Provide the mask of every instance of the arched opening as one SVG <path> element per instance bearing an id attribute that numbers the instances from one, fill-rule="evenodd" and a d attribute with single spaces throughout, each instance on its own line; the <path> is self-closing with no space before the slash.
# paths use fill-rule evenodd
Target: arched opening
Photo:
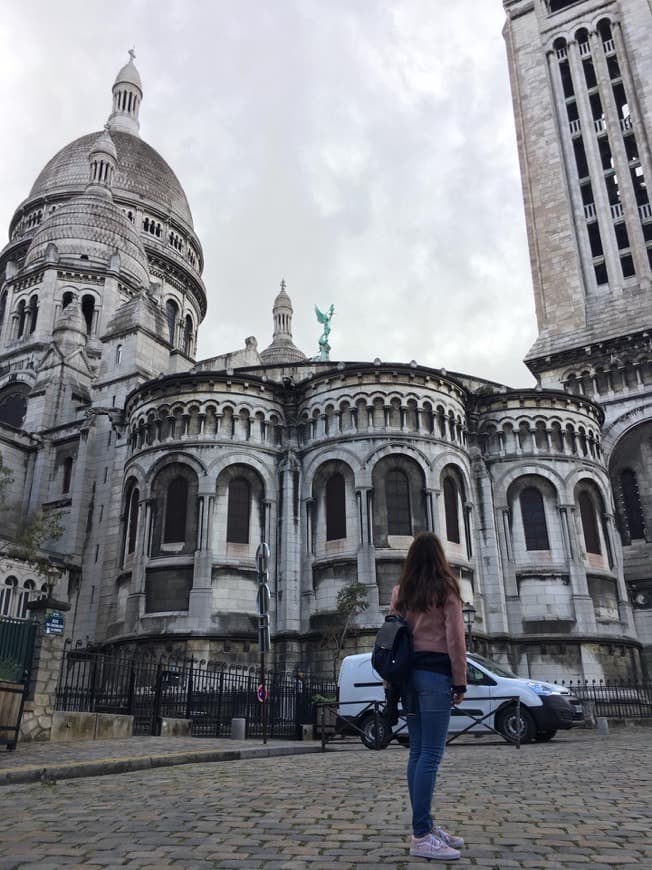
<path id="1" fill-rule="evenodd" d="M 170 344 L 174 347 L 176 343 L 176 327 L 178 318 L 179 310 L 178 306 L 174 300 L 168 299 L 166 303 L 166 314 L 168 329 L 168 335 Z"/>
<path id="2" fill-rule="evenodd" d="M 528 486 L 522 490 L 519 498 L 526 546 L 526 550 L 549 550 L 550 548 L 543 498 L 541 491 L 533 486 Z"/>
<path id="3" fill-rule="evenodd" d="M 138 488 L 134 486 L 130 493 L 128 501 L 127 522 L 126 551 L 128 555 L 133 554 L 136 549 L 137 532 L 138 528 L 139 506 L 140 494 Z"/>
<path id="4" fill-rule="evenodd" d="M 82 296 L 82 306 L 81 304 L 82 313 L 86 326 L 86 330 L 88 335 L 92 334 L 94 311 L 95 313 L 95 300 L 93 296 L 89 294 Z"/>
<path id="5" fill-rule="evenodd" d="M 18 305 L 17 310 L 17 316 L 18 320 L 17 327 L 17 337 L 20 338 L 23 336 L 25 328 L 26 316 L 26 304 L 24 300 L 21 300 Z"/>
<path id="6" fill-rule="evenodd" d="M 412 535 L 412 528 L 410 504 L 410 491 L 409 482 L 406 474 L 397 467 L 388 471 L 385 480 L 385 497 L 387 509 L 387 527 L 388 535 L 407 536 Z"/>
<path id="7" fill-rule="evenodd" d="M 62 310 L 66 308 L 74 299 L 74 295 L 72 291 L 67 291 L 63 294 L 62 301 Z"/>
<path id="8" fill-rule="evenodd" d="M 171 480 L 167 488 L 167 493 L 163 539 L 163 543 L 185 543 L 186 537 L 188 491 L 188 483 L 185 477 L 179 476 Z"/>
<path id="9" fill-rule="evenodd" d="M 184 333 L 184 352 L 186 355 L 190 355 L 192 350 L 193 326 L 193 322 L 191 317 L 188 313 L 185 318 Z"/>
<path id="10" fill-rule="evenodd" d="M 38 313 L 38 298 L 35 293 L 30 299 L 29 306 L 29 332 L 30 334 L 34 333 L 37 325 Z"/>
<path id="11" fill-rule="evenodd" d="M 72 478 L 73 464 L 74 462 L 73 457 L 68 456 L 64 460 L 62 466 L 63 471 L 62 478 L 62 493 L 66 494 L 70 492 Z"/>
<path id="12" fill-rule="evenodd" d="M 7 617 L 13 615 L 13 601 L 18 584 L 17 578 L 13 576 L 7 576 L 0 588 L 0 616 L 4 616 Z"/>
<path id="13" fill-rule="evenodd" d="M 346 502 L 345 481 L 343 476 L 336 472 L 328 479 L 326 486 L 326 541 L 342 539 L 347 537 L 346 518 Z"/>
<path id="14" fill-rule="evenodd" d="M 578 494 L 578 503 L 580 514 L 586 551 L 593 554 L 600 555 L 602 551 L 594 501 L 588 491 L 584 490 Z"/>
<path id="15" fill-rule="evenodd" d="M 6 291 L 0 295 L 0 330 L 1 330 L 4 320 L 6 312 L 7 300 L 8 294 Z"/>
<path id="16" fill-rule="evenodd" d="M 446 537 L 448 541 L 455 543 L 460 543 L 458 500 L 458 495 L 457 488 L 454 481 L 451 477 L 445 477 L 443 484 L 444 506 L 445 511 L 446 531 Z"/>
<path id="17" fill-rule="evenodd" d="M 21 429 L 23 425 L 27 409 L 27 398 L 29 391 L 28 385 L 13 385 L 0 392 L 0 422 L 4 423 L 17 429 Z"/>
<path id="18" fill-rule="evenodd" d="M 227 542 L 234 543 L 248 544 L 250 531 L 251 490 L 248 480 L 243 477 L 235 477 L 230 481 L 228 491 L 227 522 Z"/>

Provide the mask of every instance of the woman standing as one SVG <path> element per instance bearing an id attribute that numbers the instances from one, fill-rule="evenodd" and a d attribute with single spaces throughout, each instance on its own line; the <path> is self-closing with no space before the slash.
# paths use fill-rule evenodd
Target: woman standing
<path id="1" fill-rule="evenodd" d="M 393 590 L 390 610 L 403 616 L 411 627 L 413 650 L 412 668 L 405 695 L 410 746 L 407 773 L 408 788 L 412 809 L 412 835 L 410 856 L 449 861 L 460 858 L 459 848 L 464 845 L 463 839 L 452 835 L 433 823 L 431 808 L 438 768 L 444 752 L 452 705 L 462 701 L 466 688 L 466 657 L 463 615 L 458 583 L 449 566 L 439 539 L 433 533 L 425 532 L 416 536 L 409 550 L 398 585 Z"/>

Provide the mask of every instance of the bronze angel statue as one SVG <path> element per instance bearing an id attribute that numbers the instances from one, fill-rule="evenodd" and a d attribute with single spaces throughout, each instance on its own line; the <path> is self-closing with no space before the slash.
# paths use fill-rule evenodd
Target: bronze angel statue
<path id="1" fill-rule="evenodd" d="M 315 358 L 318 360 L 329 360 L 330 345 L 328 341 L 328 336 L 331 330 L 330 325 L 330 321 L 334 313 L 335 309 L 332 303 L 327 312 L 322 312 L 315 304 L 315 312 L 318 322 L 322 325 L 323 329 L 322 334 L 319 340 L 319 355 Z"/>

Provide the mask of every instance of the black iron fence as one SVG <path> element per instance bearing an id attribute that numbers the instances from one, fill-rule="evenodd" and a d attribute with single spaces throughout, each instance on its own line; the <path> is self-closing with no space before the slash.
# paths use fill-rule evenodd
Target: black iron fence
<path id="1" fill-rule="evenodd" d="M 300 725 L 315 722 L 314 701 L 326 695 L 335 695 L 334 683 L 295 673 L 265 673 L 267 699 L 264 704 L 259 699 L 260 671 L 256 668 L 221 666 L 210 669 L 193 659 L 181 661 L 154 659 L 108 654 L 89 648 L 65 650 L 56 695 L 56 710 L 124 714 L 134 715 L 134 735 L 160 734 L 162 718 L 190 719 L 192 736 L 207 737 L 229 736 L 232 718 L 244 718 L 247 723 L 247 736 L 263 736 L 263 726 L 269 738 L 300 739 L 302 730 Z"/>
<path id="2" fill-rule="evenodd" d="M 27 685 L 31 670 L 35 638 L 38 625 L 33 620 L 18 619 L 7 617 L 0 617 L 0 680 L 19 683 Z"/>
<path id="3" fill-rule="evenodd" d="M 648 683 L 635 684 L 627 683 L 604 683 L 600 681 L 584 681 L 563 683 L 567 686 L 573 695 L 581 700 L 593 702 L 595 715 L 600 717 L 637 719 L 652 718 L 652 684 Z"/>

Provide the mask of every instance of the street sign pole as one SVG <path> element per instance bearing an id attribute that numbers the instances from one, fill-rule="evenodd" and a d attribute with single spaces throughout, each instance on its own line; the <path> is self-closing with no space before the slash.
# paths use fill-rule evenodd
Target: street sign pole
<path id="1" fill-rule="evenodd" d="M 256 561 L 258 585 L 258 640 L 260 659 L 260 682 L 257 692 L 258 699 L 262 706 L 263 743 L 267 743 L 267 692 L 265 672 L 265 653 L 270 651 L 269 607 L 270 599 L 270 592 L 268 584 L 269 575 L 268 568 L 270 552 L 268 544 L 263 542 L 258 545 L 256 553 Z"/>

